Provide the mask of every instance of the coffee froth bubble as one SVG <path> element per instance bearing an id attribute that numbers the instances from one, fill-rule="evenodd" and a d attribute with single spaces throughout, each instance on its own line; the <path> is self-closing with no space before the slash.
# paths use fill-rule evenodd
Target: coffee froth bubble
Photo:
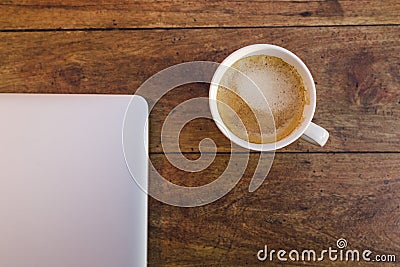
<path id="1" fill-rule="evenodd" d="M 249 142 L 258 144 L 265 143 L 272 143 L 280 140 L 291 134 L 299 125 L 302 121 L 302 116 L 305 103 L 305 93 L 306 89 L 303 81 L 300 75 L 294 67 L 277 57 L 262 55 L 254 55 L 240 59 L 231 66 L 223 75 L 217 93 L 217 100 L 224 104 L 217 105 L 221 118 L 230 131 L 240 138 Z M 226 108 L 225 104 L 231 108 Z"/>

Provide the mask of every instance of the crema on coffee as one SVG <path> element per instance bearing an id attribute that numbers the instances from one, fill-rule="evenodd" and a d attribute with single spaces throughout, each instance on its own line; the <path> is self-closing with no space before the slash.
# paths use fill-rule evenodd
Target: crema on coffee
<path id="1" fill-rule="evenodd" d="M 280 140 L 291 134 L 302 121 L 302 116 L 305 104 L 306 89 L 303 81 L 297 70 L 291 65 L 277 57 L 262 55 L 253 55 L 241 59 L 234 63 L 223 75 L 217 91 L 217 108 L 222 120 L 231 132 L 240 138 L 249 142 L 258 144 L 265 143 L 272 143 Z"/>

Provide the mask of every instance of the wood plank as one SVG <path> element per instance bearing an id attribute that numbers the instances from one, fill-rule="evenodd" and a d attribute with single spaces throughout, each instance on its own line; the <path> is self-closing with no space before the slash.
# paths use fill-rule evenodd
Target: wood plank
<path id="1" fill-rule="evenodd" d="M 22 29 L 97 28 L 140 28 L 191 27 L 223 27 L 264 26 L 335 25 L 386 24 L 399 24 L 400 10 L 400 2 L 396 0 L 375 1 L 371 0 L 361 0 L 357 1 L 347 0 L 282 0 L 278 1 L 270 0 L 246 1 L 241 0 L 229 1 L 198 1 L 194 0 L 162 1 L 155 0 L 141 1 L 113 1 L 107 0 L 98 2 L 94 0 L 84 1 L 77 0 L 69 1 L 54 0 L 38 1 L 29 0 L 25 1 L 6 0 L 0 2 L 0 29 Z"/>
<path id="2" fill-rule="evenodd" d="M 149 77 L 165 68 L 179 63 L 196 60 L 204 60 L 220 62 L 230 53 L 243 46 L 255 43 L 271 43 L 283 46 L 296 53 L 309 67 L 316 81 L 318 102 L 314 121 L 330 131 L 331 137 L 324 149 L 299 141 L 284 150 L 286 151 L 400 151 L 400 92 L 399 88 L 400 80 L 400 27 L 392 27 L 341 27 L 250 29 L 148 30 L 101 32 L 58 32 L 0 33 L 0 92 L 31 93 L 88 93 L 131 94 Z M 152 114 L 150 152 L 161 152 L 160 133 L 163 120 L 174 107 L 185 100 L 196 97 L 208 97 L 208 85 L 193 84 L 175 89 L 166 95 L 156 106 Z M 180 142 L 182 151 L 198 151 L 199 140 L 211 136 L 221 151 L 230 151 L 229 143 L 211 120 L 202 119 L 189 123 L 181 134 Z M 208 108 L 206 104 L 192 113 L 202 111 L 207 112 Z"/>
<path id="3" fill-rule="evenodd" d="M 249 165 L 242 179 L 234 189 L 224 197 L 208 205 L 194 208 L 183 208 L 166 205 L 150 198 L 149 219 L 149 266 L 211 266 L 278 266 L 277 258 L 272 262 L 257 262 L 256 253 L 266 245 L 271 249 L 299 250 L 310 249 L 320 251 L 329 247 L 335 249 L 337 239 L 344 238 L 348 241 L 347 249 L 371 250 L 374 254 L 395 254 L 398 262 L 400 255 L 400 159 L 400 154 L 281 154 L 277 154 L 270 173 L 262 186 L 252 194 L 247 191 L 248 185 L 257 161 L 257 154 L 252 154 Z M 170 165 L 164 155 L 151 155 L 151 160 L 163 176 L 177 184 L 186 184 L 199 185 L 214 180 L 224 171 L 230 155 L 218 155 L 213 164 L 206 170 L 199 173 L 185 173 Z M 322 262 L 307 262 L 305 266 L 366 266 L 366 262 L 350 263 L 326 261 Z M 281 265 L 299 266 L 304 264 L 289 261 Z M 383 266 L 382 263 L 370 263 L 368 266 Z M 393 263 L 386 266 L 398 266 Z"/>

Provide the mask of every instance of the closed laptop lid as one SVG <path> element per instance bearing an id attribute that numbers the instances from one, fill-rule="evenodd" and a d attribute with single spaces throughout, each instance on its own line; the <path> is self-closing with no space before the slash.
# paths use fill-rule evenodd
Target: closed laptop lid
<path id="1" fill-rule="evenodd" d="M 131 171 L 135 178 L 147 182 L 147 119 L 148 113 L 146 100 L 138 96 L 108 95 L 48 95 L 0 94 L 0 103 L 0 266 L 15 267 L 37 266 L 42 267 L 89 267 L 105 267 L 116 266 L 121 267 L 146 266 L 147 236 L 147 195 L 137 185 L 126 165 L 123 151 L 122 130 L 127 105 L 132 101 L 135 122 L 127 124 L 136 129 L 131 131 L 136 153 L 135 163 Z"/>

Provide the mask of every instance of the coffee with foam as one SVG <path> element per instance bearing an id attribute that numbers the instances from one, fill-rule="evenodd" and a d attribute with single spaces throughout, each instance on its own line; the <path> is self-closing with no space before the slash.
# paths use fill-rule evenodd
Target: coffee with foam
<path id="1" fill-rule="evenodd" d="M 304 83 L 300 75 L 295 68 L 281 59 L 276 57 L 264 55 L 256 55 L 243 58 L 234 63 L 231 68 L 227 69 L 220 82 L 217 93 L 217 107 L 222 120 L 231 132 L 240 138 L 249 142 L 258 144 L 265 143 L 272 143 L 280 140 L 291 134 L 302 121 L 302 115 L 304 110 L 306 90 Z"/>

